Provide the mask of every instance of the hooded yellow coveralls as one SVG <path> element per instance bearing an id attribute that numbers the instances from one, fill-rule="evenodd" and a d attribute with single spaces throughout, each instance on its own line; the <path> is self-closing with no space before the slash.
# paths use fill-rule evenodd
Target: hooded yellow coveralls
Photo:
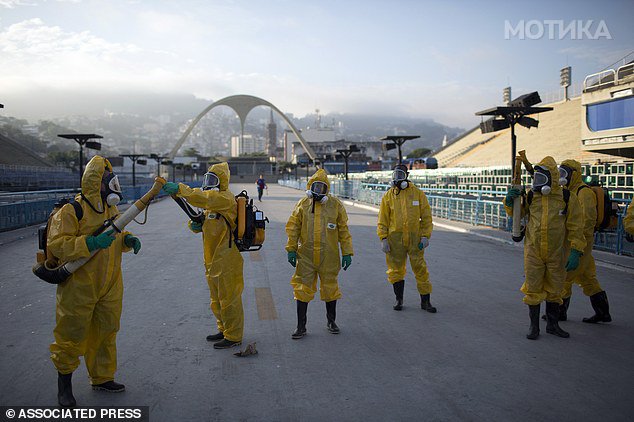
<path id="1" fill-rule="evenodd" d="M 634 235 L 634 202 L 631 202 L 627 210 L 626 216 L 624 218 L 623 222 L 626 233 L 627 232 L 630 234 Z"/>
<path id="2" fill-rule="evenodd" d="M 412 183 L 408 182 L 408 187 L 399 191 L 396 187 L 392 187 L 383 197 L 381 202 L 378 219 L 377 235 L 382 240 L 387 238 L 390 248 L 390 252 L 386 254 L 387 270 L 388 281 L 392 284 L 405 279 L 407 257 L 409 256 L 410 263 L 417 282 L 418 294 L 425 295 L 432 293 L 432 286 L 429 280 L 429 275 L 424 257 L 424 250 L 419 250 L 418 246 L 421 237 L 430 238 L 433 229 L 431 209 L 425 194 Z"/>
<path id="3" fill-rule="evenodd" d="M 348 220 L 346 210 L 339 199 L 328 194 L 328 199 L 326 203 L 314 202 L 314 214 L 312 213 L 313 199 L 306 197 L 299 200 L 286 225 L 288 240 L 286 247 L 287 252 L 293 251 L 297 252 L 297 265 L 291 281 L 294 291 L 294 299 L 303 302 L 310 302 L 315 296 L 318 276 L 320 281 L 320 297 L 322 301 L 329 302 L 342 298 L 337 279 L 341 266 L 341 260 L 339 252 L 339 244 L 341 248 L 341 255 L 353 255 L 352 239 L 347 224 Z M 326 182 L 329 191 L 330 185 L 325 171 L 320 168 L 309 180 L 306 186 L 309 190 L 314 181 Z"/>
<path id="4" fill-rule="evenodd" d="M 564 160 L 561 164 L 569 167 L 574 170 L 568 188 L 572 192 L 576 194 L 581 206 L 583 222 L 583 232 L 586 245 L 580 260 L 579 267 L 575 270 L 567 273 L 562 294 L 562 298 L 569 298 L 572 294 L 572 286 L 573 282 L 577 284 L 583 289 L 583 293 L 587 296 L 592 296 L 599 292 L 603 291 L 597 279 L 595 263 L 592 253 L 594 238 L 594 233 L 597 217 L 597 199 L 595 193 L 587 185 L 582 182 L 581 165 L 577 160 Z"/>
<path id="5" fill-rule="evenodd" d="M 230 171 L 227 162 L 211 165 L 208 171 L 217 175 L 220 182 L 219 191 L 209 190 L 193 189 L 183 183 L 179 184 L 178 196 L 187 200 L 192 206 L 204 209 L 205 219 L 202 229 L 205 269 L 206 277 L 210 291 L 210 307 L 216 319 L 218 330 L 223 334 L 225 339 L 236 342 L 242 341 L 244 324 L 244 318 L 242 300 L 242 293 L 244 285 L 243 274 L 243 259 L 237 247 L 233 242 L 232 234 L 236 227 L 237 207 L 234 194 L 229 190 Z"/>
<path id="6" fill-rule="evenodd" d="M 549 170 L 552 180 L 552 192 L 548 195 L 534 194 L 530 206 L 526 203 L 522 203 L 522 217 L 528 213 L 524 251 L 524 264 L 525 280 L 520 290 L 525 294 L 523 301 L 528 305 L 539 305 L 544 299 L 548 302 L 563 303 L 561 294 L 566 276 L 565 265 L 567 259 L 566 250 L 566 244 L 579 251 L 584 251 L 585 241 L 583 233 L 583 218 L 580 204 L 574 192 L 570 193 L 567 214 L 562 214 L 565 207 L 562 188 L 558 183 L 559 175 L 556 161 L 548 155 L 538 164 Z M 504 206 L 508 215 L 512 217 L 512 207 Z"/>
<path id="7" fill-rule="evenodd" d="M 124 245 L 124 238 L 129 232 L 119 233 L 109 248 L 101 250 L 86 263 L 71 275 L 67 281 L 58 285 L 56 297 L 56 326 L 54 330 L 55 341 L 50 345 L 51 359 L 60 374 L 70 374 L 79 366 L 79 357 L 83 354 L 92 385 L 113 380 L 117 365 L 116 336 L 119 329 L 122 309 L 123 284 L 121 270 L 121 254 L 132 249 Z M 116 217 L 119 213 L 117 206 L 109 206 L 103 202 L 100 193 L 104 169 L 112 170 L 110 163 L 100 156 L 95 156 L 87 164 L 81 182 L 82 195 L 76 196 L 76 201 L 82 205 L 83 217 L 78 221 L 73 206 L 67 203 L 52 217 L 49 229 L 47 247 L 61 262 L 67 262 L 90 256 L 85 239 L 96 231 L 106 220 Z"/>

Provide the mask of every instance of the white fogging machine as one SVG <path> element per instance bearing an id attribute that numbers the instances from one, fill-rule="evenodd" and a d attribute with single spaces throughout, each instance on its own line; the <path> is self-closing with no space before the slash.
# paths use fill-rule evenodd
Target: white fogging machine
<path id="1" fill-rule="evenodd" d="M 57 261 L 54 257 L 49 256 L 35 264 L 32 269 L 33 273 L 42 280 L 52 284 L 59 284 L 67 280 L 69 276 L 81 267 L 102 249 L 95 249 L 88 257 L 69 262 L 59 265 Z M 138 215 L 147 208 L 150 202 L 155 196 L 159 194 L 161 189 L 167 181 L 161 177 L 156 177 L 151 188 L 147 193 L 137 200 L 122 214 L 113 220 L 109 220 L 94 234 L 98 234 L 107 229 L 113 229 L 116 235 L 122 232 L 125 227 Z"/>

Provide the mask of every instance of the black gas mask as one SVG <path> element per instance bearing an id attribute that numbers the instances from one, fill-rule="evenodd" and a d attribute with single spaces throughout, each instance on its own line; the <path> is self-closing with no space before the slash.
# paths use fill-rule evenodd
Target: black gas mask
<path id="1" fill-rule="evenodd" d="M 552 189 L 552 177 L 550 171 L 546 168 L 538 165 L 534 167 L 533 182 L 532 189 L 534 192 L 539 193 L 543 195 L 547 195 L 551 193 Z"/>
<path id="2" fill-rule="evenodd" d="M 407 167 L 403 165 L 396 165 L 392 173 L 392 178 L 391 182 L 393 186 L 397 188 L 399 191 L 408 187 L 408 183 L 407 178 L 408 176 Z"/>
<path id="3" fill-rule="evenodd" d="M 559 167 L 559 184 L 562 186 L 569 186 L 571 181 L 574 170 L 574 169 L 566 165 L 562 165 L 560 166 Z"/>
<path id="4" fill-rule="evenodd" d="M 122 194 L 122 190 L 119 181 L 118 176 L 106 169 L 102 178 L 101 195 L 102 201 L 109 206 L 116 206 L 123 198 Z"/>
<path id="5" fill-rule="evenodd" d="M 209 172 L 204 175 L 202 186 L 202 190 L 214 190 L 219 191 L 220 183 L 219 177 L 214 173 L 213 172 Z"/>

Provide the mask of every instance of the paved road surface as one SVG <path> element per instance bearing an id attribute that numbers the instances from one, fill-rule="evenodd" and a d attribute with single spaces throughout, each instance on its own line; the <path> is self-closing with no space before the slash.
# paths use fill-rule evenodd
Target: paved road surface
<path id="1" fill-rule="evenodd" d="M 74 376 L 74 392 L 80 405 L 148 405 L 152 421 L 201 420 L 325 421 L 330 420 L 629 420 L 634 410 L 631 394 L 634 389 L 634 275 L 600 267 L 598 276 L 609 295 L 614 323 L 592 326 L 579 321 L 592 313 L 589 303 L 576 287 L 565 328 L 572 334 L 568 341 L 544 333 L 537 342 L 524 339 L 528 326 L 527 307 L 521 303 L 522 251 L 518 248 L 466 234 L 436 228 L 427 255 L 434 290 L 431 301 L 440 311 L 434 315 L 421 311 L 413 277 L 407 274 L 404 312 L 392 311 L 393 293 L 385 278 L 385 261 L 375 234 L 376 212 L 349 206 L 348 211 L 356 255 L 350 270 L 341 273 L 340 283 L 344 298 L 338 302 L 338 322 L 343 332 L 337 336 L 327 333 L 324 303 L 313 301 L 308 310 L 308 336 L 298 342 L 289 338 L 297 322 L 289 279 L 293 271 L 286 261 L 284 225 L 301 192 L 272 185 L 261 206 L 271 221 L 264 250 L 245 255 L 245 342 L 256 342 L 260 355 L 248 358 L 234 358 L 234 350 L 216 351 L 204 338 L 215 330 L 208 304 L 208 291 L 204 278 L 200 237 L 187 231 L 184 213 L 169 198 L 150 206 L 148 224 L 129 226 L 143 241 L 141 254 L 124 257 L 124 308 L 118 340 L 119 360 L 117 380 L 128 385 L 125 394 L 94 393 L 89 387 L 83 364 Z M 34 236 L 0 246 L 0 316 L 0 373 L 4 376 L 0 388 L 1 405 L 56 405 L 56 373 L 49 359 L 48 345 L 53 335 L 55 287 L 38 281 L 30 271 L 36 249 Z M 234 193 L 247 186 L 233 184 Z M 269 291 L 272 303 L 266 301 Z"/>

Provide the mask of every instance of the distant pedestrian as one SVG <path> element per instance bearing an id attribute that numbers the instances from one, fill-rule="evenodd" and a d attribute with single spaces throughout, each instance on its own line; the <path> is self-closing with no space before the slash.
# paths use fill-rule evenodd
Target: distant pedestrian
<path id="1" fill-rule="evenodd" d="M 264 189 L 268 189 L 268 186 L 267 186 L 262 174 L 260 174 L 259 177 L 256 182 L 258 193 L 258 199 L 261 203 Z"/>

